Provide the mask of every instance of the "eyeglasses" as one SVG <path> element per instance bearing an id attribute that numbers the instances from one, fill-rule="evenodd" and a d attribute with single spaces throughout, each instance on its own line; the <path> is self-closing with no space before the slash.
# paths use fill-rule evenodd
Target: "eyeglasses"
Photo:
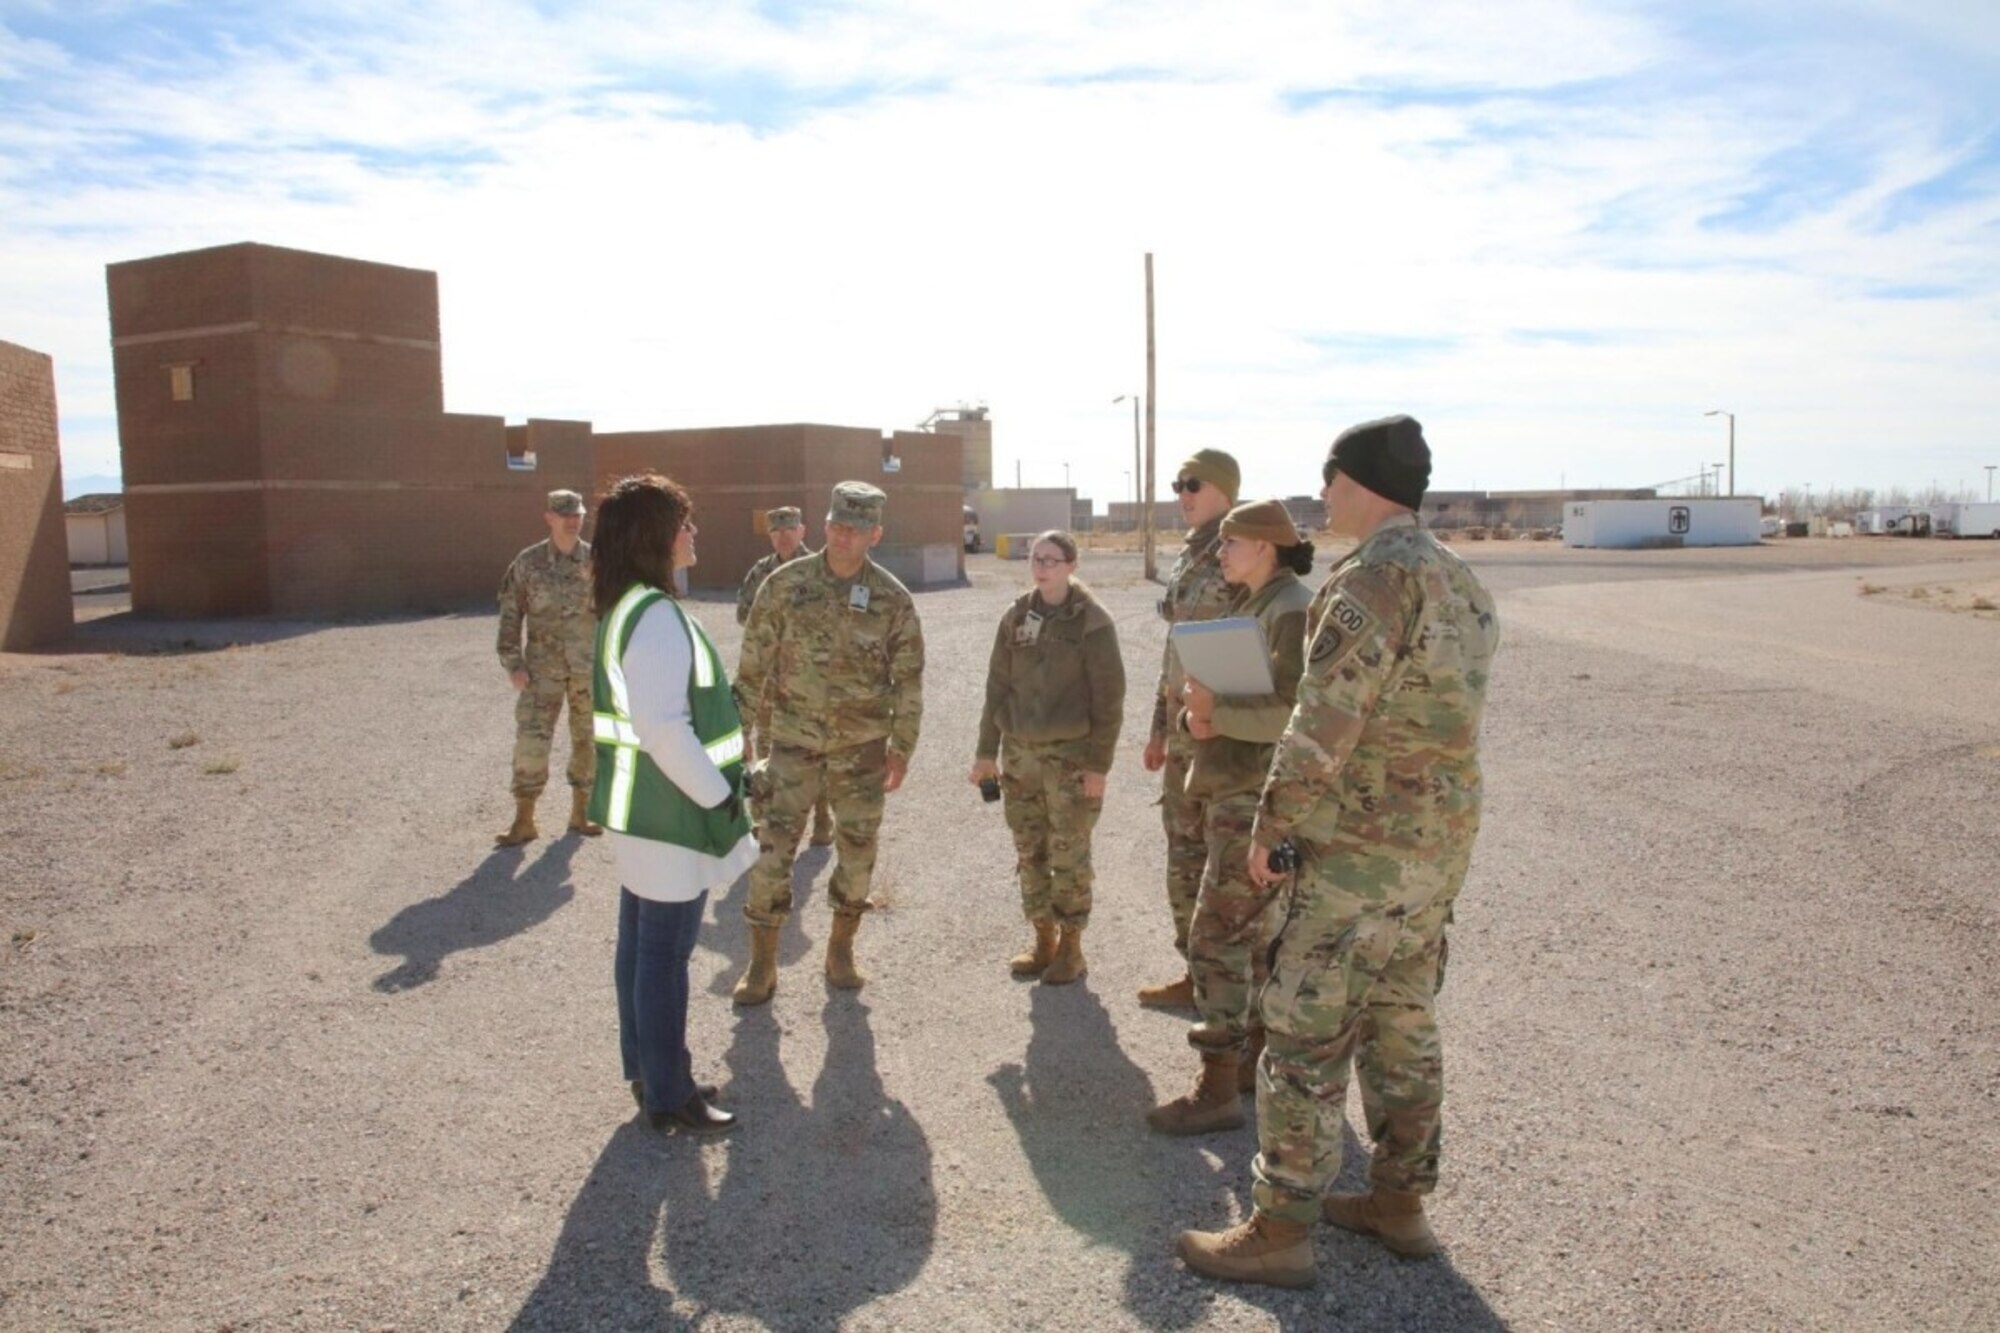
<path id="1" fill-rule="evenodd" d="M 1171 484 L 1172 491 L 1176 494 L 1180 494 L 1184 492 L 1188 494 L 1198 494 L 1202 488 L 1204 482 L 1198 477 L 1191 477 L 1183 479 L 1176 478 Z"/>
<path id="2" fill-rule="evenodd" d="M 1069 558 L 1062 556 L 1034 556 L 1031 563 L 1038 568 L 1056 568 L 1070 563 Z"/>

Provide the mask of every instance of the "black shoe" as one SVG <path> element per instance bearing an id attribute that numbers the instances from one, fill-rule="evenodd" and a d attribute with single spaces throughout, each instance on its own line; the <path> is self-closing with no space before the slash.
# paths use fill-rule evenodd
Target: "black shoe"
<path id="1" fill-rule="evenodd" d="M 695 1087 L 695 1092 L 706 1101 L 712 1102 L 720 1099 L 718 1085 L 697 1083 Z M 645 1112 L 643 1082 L 633 1079 L 628 1085 L 638 1111 Z"/>
<path id="2" fill-rule="evenodd" d="M 737 1126 L 736 1115 L 711 1106 L 698 1091 L 678 1110 L 665 1113 L 649 1113 L 647 1119 L 653 1129 L 662 1133 L 676 1132 L 703 1135 L 715 1135 L 731 1131 Z"/>

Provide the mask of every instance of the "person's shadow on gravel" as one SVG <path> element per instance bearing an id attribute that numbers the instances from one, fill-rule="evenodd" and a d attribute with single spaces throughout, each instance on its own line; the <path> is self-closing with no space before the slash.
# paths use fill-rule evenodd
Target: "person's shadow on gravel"
<path id="1" fill-rule="evenodd" d="M 853 996 L 834 995 L 826 1003 L 827 1055 L 808 1108 L 792 1090 L 779 1057 L 779 1024 L 768 1006 L 739 1014 L 723 1097 L 744 1118 L 740 1130 L 723 1140 L 659 1139 L 634 1120 L 613 1135 L 571 1207 L 546 1273 L 513 1322 L 514 1330 L 592 1328 L 688 1328 L 722 1314 L 746 1314 L 774 1328 L 833 1328 L 853 1311 L 910 1283 L 923 1268 L 934 1243 L 937 1207 L 927 1139 L 902 1103 L 889 1099 L 877 1071 L 867 1009 Z M 655 1287 L 649 1271 L 657 1244 L 673 1289 Z"/>
<path id="2" fill-rule="evenodd" d="M 372 982 L 375 991 L 399 994 L 435 979 L 443 959 L 455 952 L 490 946 L 541 924 L 575 896 L 569 867 L 580 840 L 571 836 L 544 844 L 541 856 L 530 863 L 523 847 L 497 849 L 488 854 L 474 872 L 442 895 L 410 904 L 370 936 L 369 945 L 378 954 L 403 957 L 404 961 Z"/>
<path id="3" fill-rule="evenodd" d="M 713 926 L 703 929 L 700 946 L 724 957 L 726 965 L 713 977 L 708 989 L 711 995 L 728 996 L 749 964 L 749 929 L 742 913 L 749 896 L 748 872 L 738 877 L 724 897 L 712 897 Z M 783 970 L 812 953 L 813 942 L 804 932 L 802 909 L 809 900 L 815 880 L 831 859 L 832 848 L 809 846 L 802 848 L 793 865 L 793 910 L 780 934 L 779 961 L 781 970 L 780 983 L 784 982 Z"/>
<path id="4" fill-rule="evenodd" d="M 1063 1222 L 1094 1241 L 1129 1255 L 1124 1280 L 1126 1305 L 1150 1328 L 1185 1327 L 1204 1318 L 1207 1305 L 1186 1292 L 1173 1259 L 1173 1237 L 1195 1219 L 1222 1211 L 1228 1190 L 1223 1171 L 1211 1164 L 1207 1150 L 1248 1163 L 1245 1132 L 1202 1138 L 1168 1138 L 1151 1133 L 1143 1117 L 1156 1101 L 1149 1077 L 1122 1051 L 1108 1012 L 1085 984 L 1059 988 L 1034 986 L 1031 1001 L 1031 1033 L 1024 1064 L 1007 1063 L 988 1075 L 1043 1192 Z"/>
<path id="5" fill-rule="evenodd" d="M 781 1062 L 779 1023 L 769 1006 L 740 1014 L 727 1062 L 729 1104 L 740 1109 L 745 1121 L 731 1145 L 727 1173 L 712 1189 L 698 1172 L 675 1171 L 666 1191 L 665 1266 L 683 1297 L 708 1311 L 748 1314 L 775 1328 L 836 1328 L 850 1312 L 905 1286 L 923 1269 L 934 1243 L 937 1215 L 930 1144 L 904 1104 L 888 1096 L 877 1068 L 869 1011 L 857 996 L 835 992 L 824 1003 L 827 1051 L 807 1107 L 794 1092 Z"/>

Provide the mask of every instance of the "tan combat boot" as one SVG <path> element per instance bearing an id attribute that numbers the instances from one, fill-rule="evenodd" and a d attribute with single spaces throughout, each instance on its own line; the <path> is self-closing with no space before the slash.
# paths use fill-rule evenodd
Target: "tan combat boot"
<path id="1" fill-rule="evenodd" d="M 1081 939 L 1084 927 L 1077 925 L 1061 926 L 1055 954 L 1048 966 L 1041 975 L 1041 985 L 1062 985 L 1072 983 L 1087 973 L 1087 964 L 1082 951 Z"/>
<path id="2" fill-rule="evenodd" d="M 825 961 L 825 970 L 828 983 L 838 989 L 851 990 L 860 989 L 868 979 L 854 963 L 853 944 L 861 919 L 859 914 L 843 914 L 834 916 Z"/>
<path id="3" fill-rule="evenodd" d="M 1360 1194 L 1337 1194 L 1326 1196 L 1322 1202 L 1322 1214 L 1326 1222 L 1354 1232 L 1376 1236 L 1392 1252 L 1406 1258 L 1422 1258 L 1438 1253 L 1440 1246 L 1424 1214 L 1422 1196 L 1418 1194 L 1376 1189 Z"/>
<path id="4" fill-rule="evenodd" d="M 776 987 L 779 926 L 751 926 L 752 959 L 744 974 L 733 990 L 732 999 L 737 1005 L 748 1006 L 760 1005 L 769 1001 Z"/>
<path id="5" fill-rule="evenodd" d="M 1252 1027 L 1248 1032 L 1244 1050 L 1238 1061 L 1238 1089 L 1241 1093 L 1255 1095 L 1258 1064 L 1266 1043 L 1265 1034 L 1263 1027 Z"/>
<path id="6" fill-rule="evenodd" d="M 1148 1124 L 1159 1133 L 1180 1136 L 1203 1134 L 1238 1128 L 1246 1122 L 1238 1089 L 1237 1060 L 1232 1052 L 1210 1052 L 1203 1055 L 1202 1067 L 1194 1088 L 1190 1093 L 1160 1106 L 1147 1114 Z"/>
<path id="7" fill-rule="evenodd" d="M 538 832 L 534 820 L 536 797 L 517 797 L 514 821 L 509 829 L 495 837 L 494 846 L 499 847 L 511 847 L 524 844 L 538 837 Z"/>
<path id="8" fill-rule="evenodd" d="M 1185 1009 L 1192 1010 L 1195 1006 L 1194 990 L 1191 976 L 1184 974 L 1181 978 L 1171 983 L 1141 988 L 1138 993 L 1138 1000 L 1142 1007 L 1168 1009 Z"/>
<path id="9" fill-rule="evenodd" d="M 1009 963 L 1011 974 L 1017 977 L 1038 976 L 1044 972 L 1056 955 L 1058 940 L 1057 928 L 1053 918 L 1034 918 L 1032 922 L 1036 939 L 1029 949 L 1013 957 Z"/>
<path id="10" fill-rule="evenodd" d="M 588 837 L 600 836 L 604 831 L 603 826 L 590 820 L 587 812 L 591 796 L 590 790 L 579 788 L 572 788 L 572 807 L 568 825 L 569 830 Z"/>
<path id="11" fill-rule="evenodd" d="M 1222 1232 L 1183 1231 L 1178 1239 L 1178 1253 L 1191 1270 L 1213 1278 L 1293 1288 L 1311 1287 L 1316 1279 L 1316 1264 L 1308 1225 L 1255 1212 L 1250 1220 Z"/>

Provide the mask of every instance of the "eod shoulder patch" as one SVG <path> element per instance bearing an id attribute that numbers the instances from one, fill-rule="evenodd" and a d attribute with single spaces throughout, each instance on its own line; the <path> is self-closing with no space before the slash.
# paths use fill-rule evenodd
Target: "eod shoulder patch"
<path id="1" fill-rule="evenodd" d="M 1308 654 L 1310 663 L 1317 668 L 1326 667 L 1357 645 L 1374 622 L 1372 613 L 1343 596 L 1336 596 L 1324 615 Z"/>

